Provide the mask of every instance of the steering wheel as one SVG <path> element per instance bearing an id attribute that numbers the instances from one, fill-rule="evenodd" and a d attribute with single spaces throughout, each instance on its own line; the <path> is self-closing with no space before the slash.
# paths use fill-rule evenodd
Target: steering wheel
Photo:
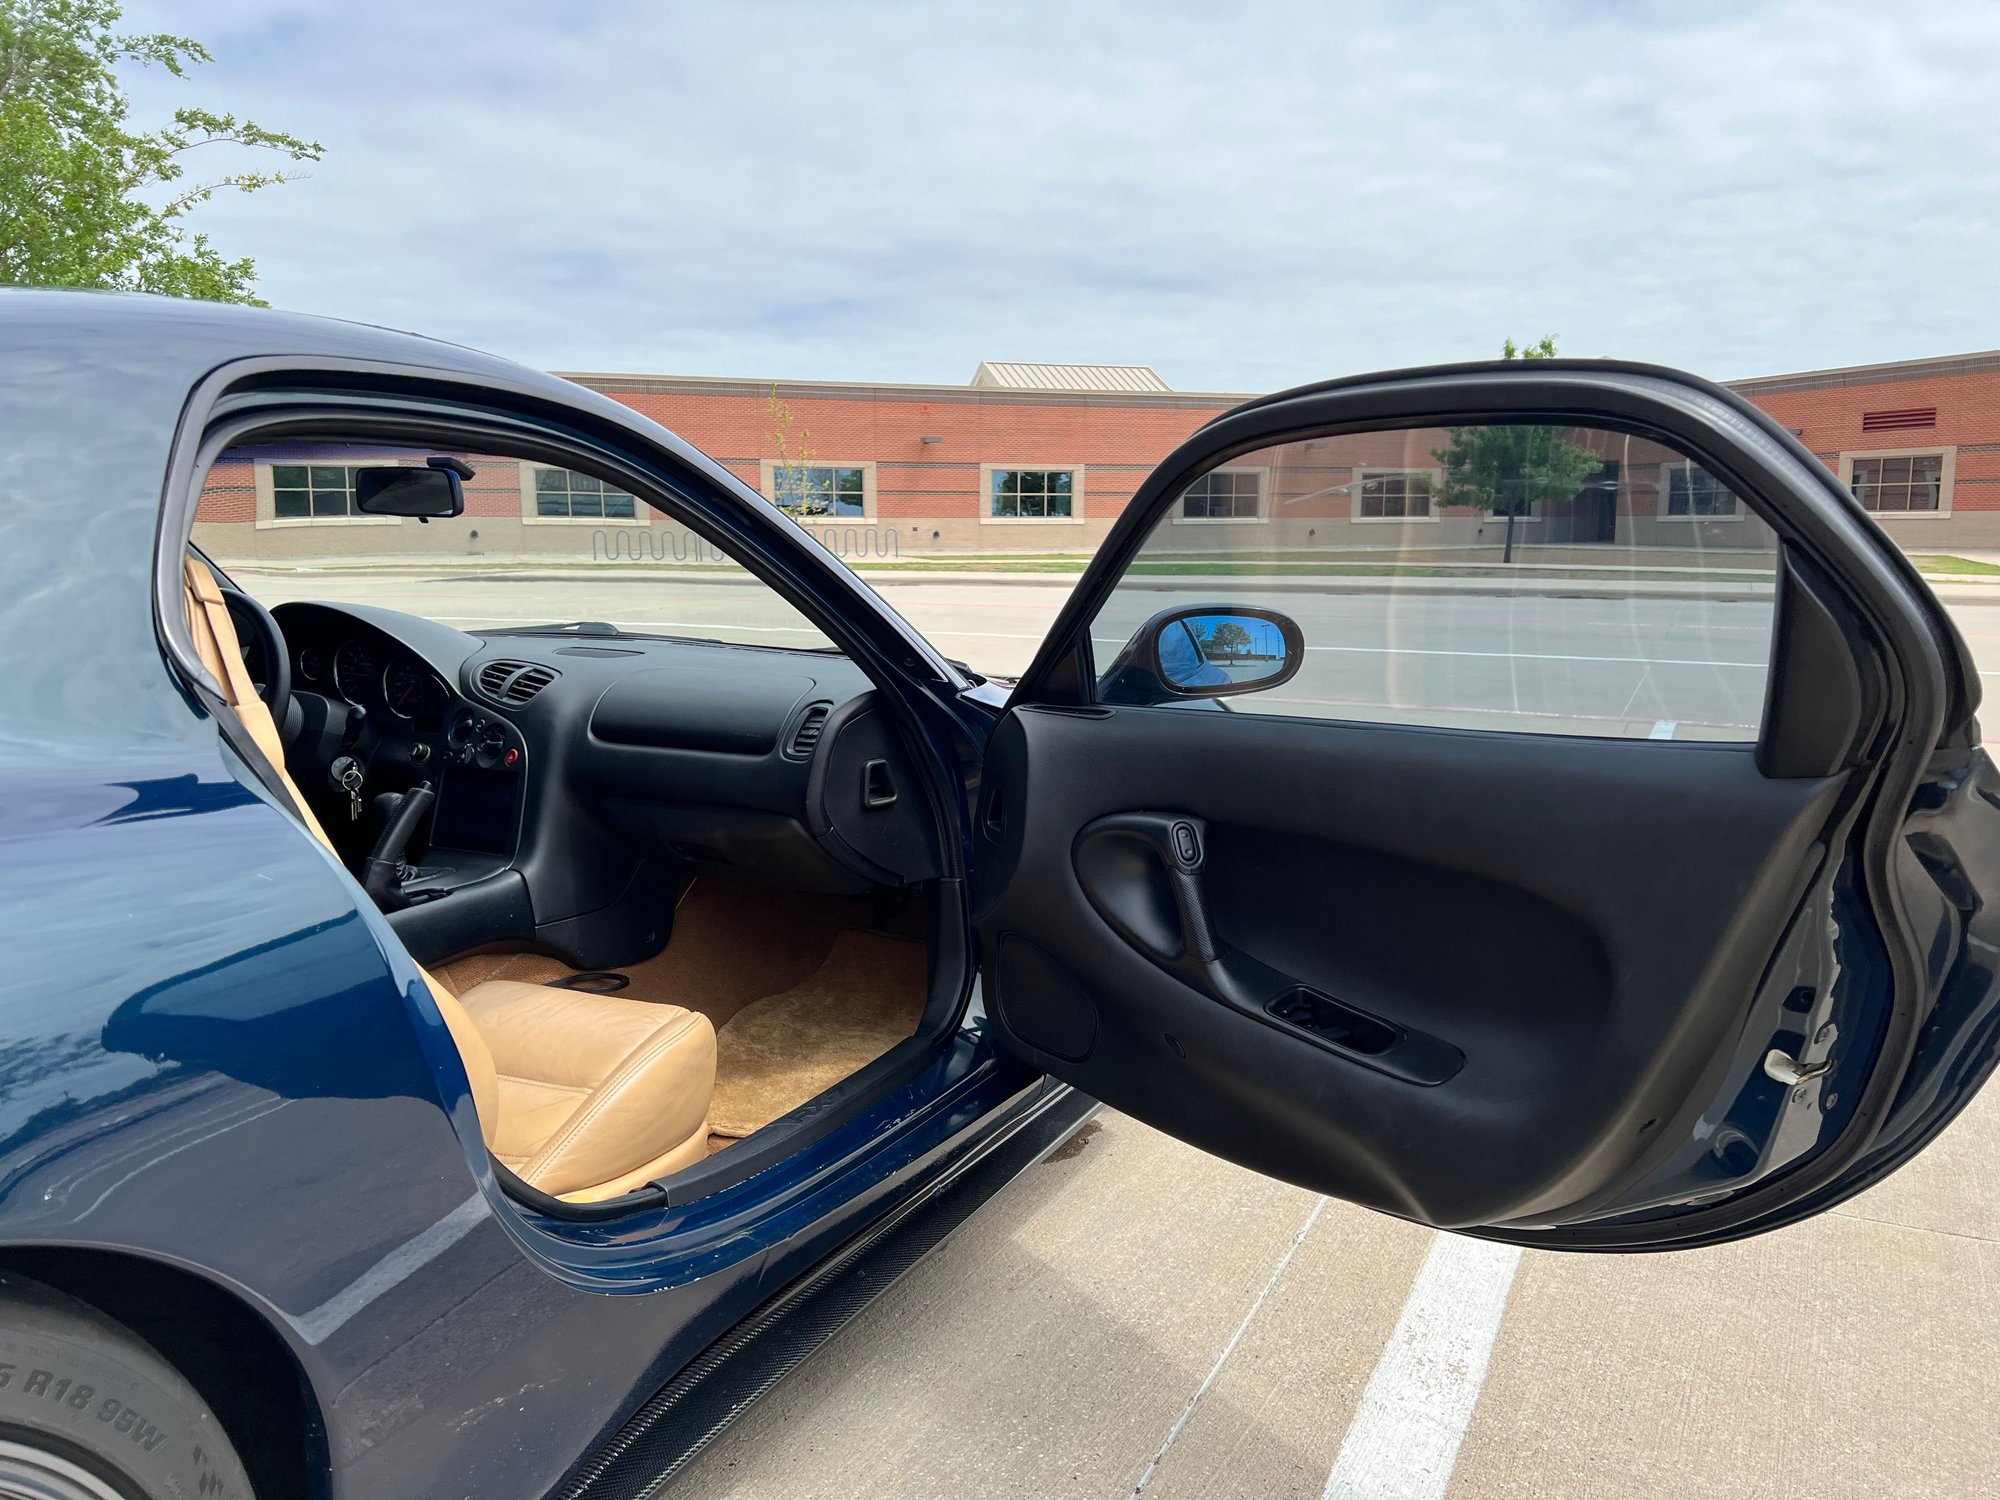
<path id="1" fill-rule="evenodd" d="M 270 711 L 282 737 L 291 701 L 291 667 L 289 653 L 281 630 L 271 612 L 250 596 L 226 585 L 221 591 L 238 636 L 247 669 L 258 695 Z"/>

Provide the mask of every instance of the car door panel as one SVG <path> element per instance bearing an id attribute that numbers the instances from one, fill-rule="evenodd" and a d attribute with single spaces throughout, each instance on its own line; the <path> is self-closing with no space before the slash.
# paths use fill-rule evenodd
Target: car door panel
<path id="1" fill-rule="evenodd" d="M 987 832 L 992 900 L 977 916 L 1000 942 L 996 1000 L 1001 1023 L 1051 1069 L 1087 1059 L 1101 1096 L 1230 1159 L 1316 1189 L 1442 1225 L 1495 1224 L 1577 1201 L 1635 1162 L 1707 1068 L 1826 852 L 1818 842 L 1840 782 L 1760 777 L 1749 748 L 1623 745 L 1613 758 L 1577 741 L 1131 707 L 1082 715 L 1029 707 L 1009 716 L 989 751 Z M 1230 1007 L 1106 920 L 1078 872 L 1077 831 L 1109 816 L 1154 809 L 1198 816 L 1206 826 L 1205 887 L 1221 964 L 1247 956 L 1246 1008 Z M 1338 1052 L 1264 1009 L 1299 985 L 1463 1053 L 1463 1069 L 1429 1085 Z M 1070 976 L 1052 1000 L 1047 972 Z"/>
<path id="2" fill-rule="evenodd" d="M 1931 1137 L 1995 1066 L 1991 968 L 1967 960 L 2000 860 L 1982 832 L 1987 804 L 1961 790 L 1993 780 L 1973 719 L 1979 689 L 1956 631 L 1892 545 L 1819 461 L 1740 399 L 1689 376 L 1608 362 L 1556 361 L 1362 376 L 1252 402 L 1195 435 L 1143 485 L 1068 603 L 992 736 L 976 823 L 975 915 L 995 1032 L 1037 1066 L 1185 1140 L 1262 1172 L 1422 1222 L 1563 1248 L 1655 1249 L 1755 1233 L 1839 1202 Z M 1769 668 L 1762 711 L 1737 743 L 1645 739 L 1646 727 L 1573 728 L 1517 714 L 1505 729 L 1430 726 L 1393 694 L 1377 723 L 1338 717 L 1370 701 L 1327 672 L 1382 645 L 1347 638 L 1354 612 L 1323 608 L 1302 649 L 1330 653 L 1281 705 L 1175 703 L 1166 671 L 1104 678 L 1105 662 L 1154 662 L 1134 630 L 1177 618 L 1175 588 L 1205 617 L 1251 617 L 1312 585 L 1295 572 L 1225 592 L 1244 567 L 1201 568 L 1178 537 L 1114 609 L 1114 588 L 1191 482 L 1222 463 L 1259 473 L 1259 523 L 1271 495 L 1357 518 L 1366 465 L 1454 464 L 1462 431 L 1482 425 L 1629 434 L 1612 477 L 1619 528 L 1665 525 L 1668 485 L 1642 516 L 1622 475 L 1654 445 L 1769 528 L 1762 562 L 1769 657 L 1552 645 L 1538 663 L 1652 662 L 1692 669 Z M 1508 659 L 1515 615 L 1471 649 L 1425 638 L 1413 609 L 1387 614 L 1406 687 L 1434 660 Z M 1630 558 L 1631 598 L 1703 598 L 1708 569 L 1743 565 L 1698 555 L 1664 570 Z M 1514 593 L 1516 585 L 1443 583 L 1423 563 L 1349 571 L 1422 577 L 1404 597 Z M 1953 834 L 1941 840 L 1922 820 L 1946 806 Z M 1518 588 L 1539 599 L 1566 595 L 1531 578 Z M 1565 680 L 1546 665 L 1516 684 Z M 1924 1106 L 1896 1104 L 1906 1077 Z"/>

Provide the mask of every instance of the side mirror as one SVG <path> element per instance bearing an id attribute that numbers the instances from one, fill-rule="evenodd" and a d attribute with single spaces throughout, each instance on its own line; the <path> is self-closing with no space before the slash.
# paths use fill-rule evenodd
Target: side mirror
<path id="1" fill-rule="evenodd" d="M 1113 704 L 1147 705 L 1186 699 L 1218 698 L 1276 687 L 1295 675 L 1304 659 L 1303 634 L 1296 622 L 1278 611 L 1249 606 L 1218 604 L 1175 608 L 1153 616 L 1134 634 L 1104 675 L 1098 701 Z"/>
<path id="2" fill-rule="evenodd" d="M 390 466 L 357 468 L 354 475 L 355 508 L 364 514 L 415 517 L 422 521 L 459 517 L 466 510 L 461 476 L 471 477 L 470 467 L 455 459 L 431 459 L 427 467 Z"/>

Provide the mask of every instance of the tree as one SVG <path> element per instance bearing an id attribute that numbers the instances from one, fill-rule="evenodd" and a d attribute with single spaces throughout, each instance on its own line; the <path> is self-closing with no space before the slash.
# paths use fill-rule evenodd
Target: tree
<path id="1" fill-rule="evenodd" d="M 1234 657 L 1247 653 L 1253 643 L 1249 631 L 1241 624 L 1233 620 L 1225 620 L 1215 625 L 1205 645 L 1205 653 L 1212 655 L 1218 654 Z"/>
<path id="2" fill-rule="evenodd" d="M 123 62 L 160 66 L 179 79 L 212 56 L 197 41 L 177 35 L 119 33 L 119 0 L 0 0 L 0 283 L 148 291 L 213 300 L 255 303 L 255 265 L 249 258 L 229 259 L 184 223 L 190 212 L 224 191 L 251 192 L 292 180 L 287 172 L 236 171 L 193 182 L 186 178 L 187 158 L 204 147 L 230 144 L 274 153 L 291 162 L 319 161 L 322 146 L 231 115 L 190 107 L 175 110 L 170 124 L 146 134 L 128 128 L 130 106 L 114 70 Z"/>
<path id="3" fill-rule="evenodd" d="M 1528 514 L 1536 501 L 1571 499 L 1604 464 L 1600 455 L 1568 440 L 1568 429 L 1543 426 L 1491 424 L 1450 429 L 1448 445 L 1431 453 L 1443 469 L 1443 478 L 1432 499 L 1440 506 L 1470 507 L 1507 517 L 1503 562 L 1512 562 L 1516 518 Z M 1538 344 L 1522 349 L 1509 339 L 1503 344 L 1503 358 L 1542 359 L 1556 357 L 1554 338 L 1545 336 Z"/>
<path id="4" fill-rule="evenodd" d="M 774 382 L 767 397 L 767 411 L 773 423 L 773 438 L 778 455 L 773 470 L 773 500 L 780 508 L 800 517 L 812 517 L 831 513 L 834 506 L 831 493 L 814 494 L 811 482 L 812 461 L 815 456 L 809 429 L 797 427 L 789 405 L 780 399 Z"/>

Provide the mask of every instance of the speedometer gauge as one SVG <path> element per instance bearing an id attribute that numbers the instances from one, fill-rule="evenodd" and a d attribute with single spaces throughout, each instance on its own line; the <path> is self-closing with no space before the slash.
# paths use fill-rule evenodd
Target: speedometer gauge
<path id="1" fill-rule="evenodd" d="M 358 640 L 350 640 L 341 644 L 335 653 L 333 661 L 334 684 L 343 697 L 353 703 L 359 703 L 373 685 L 375 673 L 375 664 L 372 654 L 366 644 Z"/>
<path id="2" fill-rule="evenodd" d="M 443 710 L 444 686 L 429 672 L 413 661 L 401 660 L 390 663 L 383 671 L 382 686 L 385 703 L 389 711 L 403 718 L 434 717 Z"/>

